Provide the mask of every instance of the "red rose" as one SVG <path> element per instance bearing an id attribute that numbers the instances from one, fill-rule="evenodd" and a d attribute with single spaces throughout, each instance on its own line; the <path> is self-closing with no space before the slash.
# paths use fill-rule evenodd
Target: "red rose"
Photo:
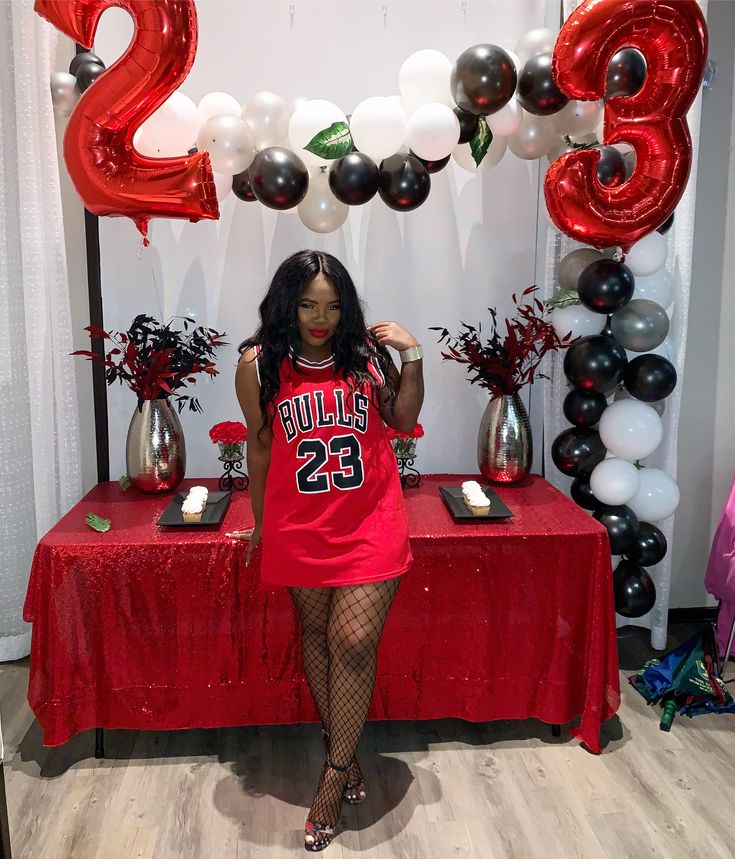
<path id="1" fill-rule="evenodd" d="M 210 438 L 213 443 L 233 444 L 245 442 L 248 436 L 247 428 L 242 422 L 226 421 L 217 424 L 212 427 L 209 432 Z"/>

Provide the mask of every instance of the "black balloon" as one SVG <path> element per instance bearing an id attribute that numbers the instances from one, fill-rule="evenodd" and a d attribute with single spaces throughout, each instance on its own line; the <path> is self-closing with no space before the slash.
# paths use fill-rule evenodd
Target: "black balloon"
<path id="1" fill-rule="evenodd" d="M 92 62 L 85 62 L 78 65 L 76 76 L 76 87 L 82 92 L 89 88 L 105 70 L 105 66 Z"/>
<path id="2" fill-rule="evenodd" d="M 572 482 L 570 489 L 571 498 L 578 505 L 584 509 L 589 510 L 596 510 L 601 504 L 594 495 L 590 486 L 590 473 L 585 471 L 577 476 Z"/>
<path id="3" fill-rule="evenodd" d="M 672 363 L 664 357 L 656 354 L 642 354 L 631 360 L 625 369 L 623 377 L 624 386 L 632 396 L 645 402 L 653 402 L 664 399 L 672 393 L 677 383 L 677 375 L 676 370 Z"/>
<path id="4" fill-rule="evenodd" d="M 646 522 L 640 522 L 639 534 L 633 546 L 627 553 L 628 559 L 643 567 L 653 566 L 663 560 L 667 551 L 667 540 L 662 531 L 655 526 Z"/>
<path id="5" fill-rule="evenodd" d="M 479 122 L 479 115 L 465 111 L 457 107 L 454 112 L 458 119 L 460 124 L 460 136 L 458 142 L 460 144 L 467 143 L 473 138 L 477 131 Z"/>
<path id="6" fill-rule="evenodd" d="M 380 166 L 379 193 L 384 202 L 391 208 L 400 211 L 410 211 L 421 205 L 428 197 L 431 186 L 430 176 L 423 164 L 414 156 L 396 154 L 382 161 Z"/>
<path id="7" fill-rule="evenodd" d="M 72 60 L 69 67 L 69 73 L 75 76 L 80 66 L 84 63 L 90 62 L 99 65 L 104 69 L 105 65 L 101 58 L 93 52 L 86 51 L 77 54 Z"/>
<path id="8" fill-rule="evenodd" d="M 297 205 L 307 193 L 309 181 L 309 174 L 302 160 L 294 153 L 282 147 L 269 147 L 257 153 L 249 168 L 250 182 L 253 193 L 259 201 L 268 207 L 278 210 L 285 210 Z"/>
<path id="9" fill-rule="evenodd" d="M 629 560 L 622 560 L 617 567 L 613 575 L 613 589 L 616 613 L 628 618 L 638 618 L 648 613 L 654 606 L 656 598 L 655 585 L 646 570 Z"/>
<path id="10" fill-rule="evenodd" d="M 674 212 L 672 212 L 670 216 L 657 228 L 657 232 L 663 235 L 667 233 L 670 229 L 674 222 Z"/>
<path id="11" fill-rule="evenodd" d="M 638 519 L 633 511 L 625 505 L 616 506 L 602 505 L 592 515 L 606 527 L 610 541 L 611 555 L 624 555 L 632 548 L 638 536 L 640 528 Z"/>
<path id="12" fill-rule="evenodd" d="M 427 171 L 431 174 L 438 173 L 448 164 L 450 156 L 448 155 L 441 159 L 432 161 L 421 158 L 412 151 L 410 151 L 410 155 L 417 158 L 424 166 Z"/>
<path id="13" fill-rule="evenodd" d="M 363 153 L 353 152 L 344 156 L 332 164 L 329 173 L 329 183 L 331 191 L 337 199 L 346 204 L 355 206 L 364 204 L 374 197 L 378 190 L 379 184 L 379 169 L 373 160 Z"/>
<path id="14" fill-rule="evenodd" d="M 617 187 L 625 182 L 627 176 L 626 163 L 620 151 L 612 146 L 600 146 L 601 155 L 596 168 L 598 180 L 604 185 L 608 187 Z"/>
<path id="15" fill-rule="evenodd" d="M 199 148 L 195 145 L 194 144 L 187 152 L 188 155 L 193 155 L 197 153 Z"/>
<path id="16" fill-rule="evenodd" d="M 566 395 L 563 405 L 563 412 L 568 421 L 577 427 L 591 427 L 598 423 L 607 405 L 607 400 L 605 395 L 596 391 L 574 388 Z"/>
<path id="17" fill-rule="evenodd" d="M 589 264 L 582 272 L 578 281 L 578 292 L 581 302 L 587 307 L 597 313 L 611 314 L 628 304 L 633 297 L 635 286 L 634 276 L 628 267 L 621 263 L 608 258 L 602 258 Z"/>
<path id="18" fill-rule="evenodd" d="M 249 169 L 247 169 L 233 176 L 232 187 L 233 193 L 241 200 L 249 202 L 258 200 L 252 189 Z"/>
<path id="19" fill-rule="evenodd" d="M 554 441 L 551 450 L 553 462 L 560 471 L 566 475 L 575 477 L 583 473 L 589 473 L 591 467 L 604 459 L 606 450 L 597 431 L 582 427 L 572 427 L 562 432 Z"/>
<path id="20" fill-rule="evenodd" d="M 497 46 L 489 44 L 478 44 L 464 51 L 457 60 L 451 73 L 451 89 L 454 100 L 460 109 L 473 114 L 482 115 L 491 114 L 501 109 L 511 98 L 516 88 L 517 74 L 513 61 L 507 52 Z"/>
<path id="21" fill-rule="evenodd" d="M 601 333 L 602 335 L 607 336 L 613 338 L 612 327 L 612 316 L 608 315 L 605 327 Z"/>
<path id="22" fill-rule="evenodd" d="M 641 87 L 646 77 L 646 63 L 644 57 L 637 49 L 627 48 L 617 52 L 612 58 L 608 66 L 605 97 L 625 96 L 634 95 Z"/>
<path id="23" fill-rule="evenodd" d="M 627 358 L 624 348 L 612 338 L 604 335 L 593 335 L 576 340 L 566 351 L 564 359 L 564 371 L 567 378 L 573 386 L 587 390 L 593 390 L 605 394 L 611 392 L 619 383 L 627 362 Z"/>
<path id="24" fill-rule="evenodd" d="M 518 79 L 517 100 L 522 107 L 530 113 L 543 116 L 554 114 L 561 110 L 568 102 L 568 97 L 559 90 L 554 81 L 552 71 L 552 53 L 542 53 L 531 57 L 525 62 Z"/>

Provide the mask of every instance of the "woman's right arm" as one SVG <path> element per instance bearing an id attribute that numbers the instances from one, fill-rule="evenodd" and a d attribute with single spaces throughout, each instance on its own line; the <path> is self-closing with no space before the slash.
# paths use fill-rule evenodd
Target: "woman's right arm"
<path id="1" fill-rule="evenodd" d="M 248 562 L 253 549 L 261 542 L 265 488 L 270 462 L 272 438 L 271 426 L 264 426 L 260 406 L 260 387 L 254 357 L 254 350 L 250 347 L 242 355 L 237 367 L 235 379 L 236 394 L 248 427 L 247 462 L 252 506 L 255 526 L 252 531 L 231 532 L 233 536 L 251 541 L 248 551 Z M 261 426 L 260 439 L 257 431 Z"/>

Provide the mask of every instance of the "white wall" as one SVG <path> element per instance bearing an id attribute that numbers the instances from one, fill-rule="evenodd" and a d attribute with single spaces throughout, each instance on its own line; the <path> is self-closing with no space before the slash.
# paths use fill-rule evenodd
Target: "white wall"
<path id="1" fill-rule="evenodd" d="M 217 474 L 219 464 L 206 432 L 214 422 L 240 417 L 233 391 L 235 345 L 255 329 L 258 303 L 275 268 L 292 251 L 309 246 L 333 252 L 346 263 L 367 303 L 369 320 L 395 319 L 416 333 L 426 347 L 427 398 L 421 418 L 428 436 L 421 443 L 421 468 L 426 472 L 476 470 L 476 433 L 487 395 L 465 382 L 462 368 L 442 362 L 429 325 L 457 325 L 486 318 L 486 306 L 497 304 L 501 313 L 509 309 L 511 294 L 533 283 L 535 263 L 538 163 L 521 161 L 508 153 L 497 169 L 481 179 L 455 168 L 435 174 L 429 199 L 418 211 L 400 216 L 378 200 L 352 212 L 346 226 L 326 238 L 307 231 L 295 215 L 280 214 L 230 197 L 223 203 L 221 221 L 193 223 L 157 220 L 151 224 L 151 247 L 142 251 L 138 234 L 129 219 L 105 218 L 100 223 L 105 324 L 124 328 L 137 313 L 194 315 L 198 321 L 227 332 L 233 344 L 219 358 L 222 375 L 212 384 L 197 384 L 205 415 L 184 414 L 190 476 Z M 266 87 L 286 97 L 322 97 L 337 102 L 347 114 L 366 96 L 397 93 L 397 74 L 403 59 L 418 48 L 435 47 L 454 59 L 464 48 L 483 40 L 511 47 L 525 30 L 544 24 L 545 1 L 469 3 L 466 23 L 459 2 L 389 2 L 385 21 L 378 2 L 297 2 L 292 26 L 287 3 L 239 3 L 199 0 L 199 53 L 182 90 L 197 101 L 210 90 L 224 89 L 243 101 L 248 95 Z M 109 390 L 111 478 L 123 473 L 125 435 L 135 401 L 126 388 Z M 103 14 L 95 48 L 108 63 L 124 49 L 131 32 L 130 19 L 118 9 Z"/>
<path id="2" fill-rule="evenodd" d="M 733 345 L 735 341 L 735 250 L 735 180 L 733 90 L 735 38 L 735 3 L 730 0 L 710 0 L 707 13 L 710 38 L 709 57 L 719 64 L 713 90 L 704 94 L 702 105 L 691 290 L 685 374 L 683 381 L 678 452 L 678 480 L 683 496 L 676 515 L 672 562 L 672 607 L 704 605 L 706 598 L 703 581 L 711 540 L 735 471 L 735 377 L 733 373 Z"/>

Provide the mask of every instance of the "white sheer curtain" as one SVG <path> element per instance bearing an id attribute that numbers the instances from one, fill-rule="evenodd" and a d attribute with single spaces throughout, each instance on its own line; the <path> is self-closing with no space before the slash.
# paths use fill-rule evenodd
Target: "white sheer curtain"
<path id="1" fill-rule="evenodd" d="M 49 86 L 56 41 L 55 30 L 33 12 L 33 2 L 0 2 L 0 211 L 4 223 L 0 235 L 0 480 L 3 493 L 3 509 L 0 518 L 0 661 L 19 659 L 30 652 L 30 626 L 22 621 L 22 607 L 33 553 L 37 540 L 79 499 L 81 492 L 81 459 L 78 406 L 73 364 L 70 312 L 55 132 Z"/>
<path id="2" fill-rule="evenodd" d="M 661 468 L 675 480 L 677 475 L 677 441 L 685 358 L 691 275 L 697 166 L 702 90 L 687 115 L 693 148 L 692 167 L 687 187 L 676 211 L 674 224 L 668 234 L 669 248 L 666 266 L 674 278 L 676 292 L 671 314 L 670 338 L 674 347 L 672 359 L 678 373 L 678 385 L 667 401 L 663 417 L 664 439 L 658 450 L 646 460 L 645 464 Z M 568 390 L 561 359 L 555 355 L 549 370 L 551 381 L 546 385 L 544 409 L 544 458 L 546 478 L 567 494 L 572 481 L 557 470 L 551 458 L 551 447 L 554 440 L 569 424 L 562 413 L 562 402 Z M 646 615 L 633 621 L 634 625 L 650 629 L 652 647 L 663 650 L 666 646 L 671 570 L 671 556 L 670 551 L 661 563 L 648 569 L 656 586 L 657 596 L 654 608 Z M 550 297 L 558 285 L 558 262 L 570 251 L 579 245 L 550 228 L 548 233 L 544 285 L 544 296 Z M 664 532 L 671 550 L 674 520 L 672 516 L 662 523 L 654 523 Z M 580 3 L 564 0 L 565 19 Z M 707 0 L 697 0 L 704 14 L 707 10 Z M 628 619 L 618 618 L 619 625 L 631 623 Z"/>

